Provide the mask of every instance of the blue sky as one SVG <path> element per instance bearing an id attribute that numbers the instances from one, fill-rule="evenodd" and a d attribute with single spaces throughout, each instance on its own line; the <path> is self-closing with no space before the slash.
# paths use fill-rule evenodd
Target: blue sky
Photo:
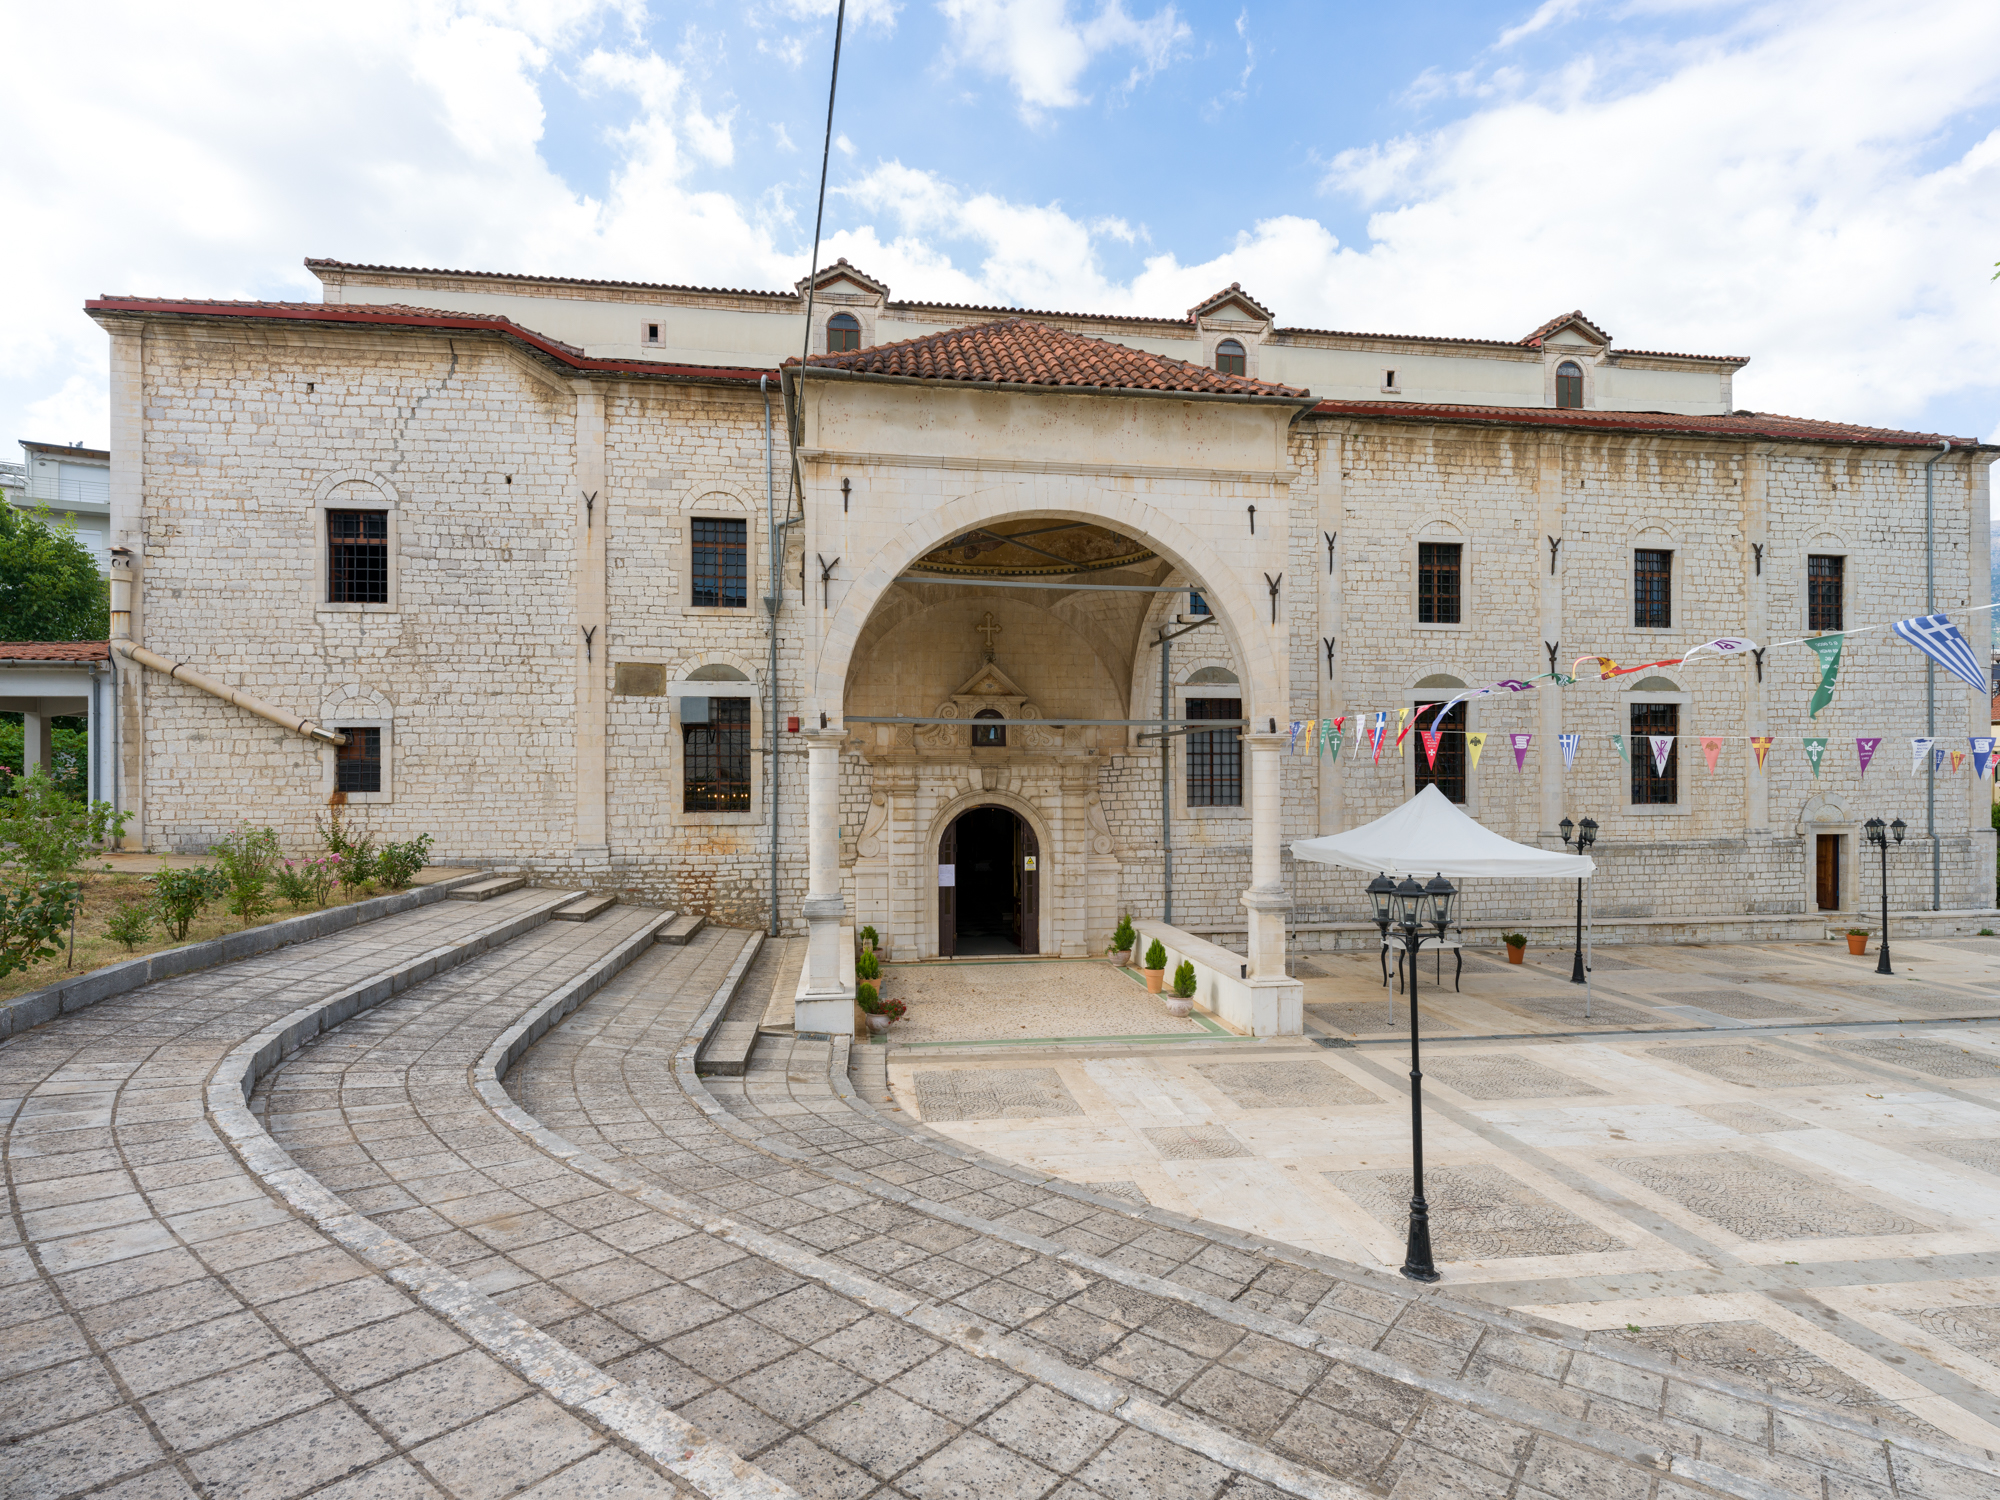
<path id="1" fill-rule="evenodd" d="M 2000 55 L 2000 6 L 1952 0 L 1718 6 L 1691 0 L 1378 6 L 1345 3 L 1146 4 L 1146 0 L 859 0 L 849 13 L 824 256 L 845 254 L 906 296 L 1170 315 L 1237 279 L 1290 325 L 1510 337 L 1577 306 L 1629 347 L 1752 355 L 1736 399 L 1753 408 L 1989 437 L 2000 428 Z M 96 292 L 316 298 L 303 256 L 769 287 L 801 275 L 809 245 L 832 36 L 832 0 L 654 3 L 643 0 L 355 0 L 335 18 L 319 6 L 211 3 L 191 13 L 109 0 L 93 7 L 9 7 L 0 40 L 16 58 L 92 56 L 92 67 L 17 69 L 0 177 L 17 226 L 1 245 L 13 337 L 0 376 L 8 436 L 105 440 L 103 337 L 77 309 Z"/>

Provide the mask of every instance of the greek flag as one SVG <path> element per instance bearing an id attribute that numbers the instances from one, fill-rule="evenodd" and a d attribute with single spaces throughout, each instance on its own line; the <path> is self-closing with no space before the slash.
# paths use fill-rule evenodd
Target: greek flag
<path id="1" fill-rule="evenodd" d="M 1892 627 L 1896 634 L 1982 694 L 1990 693 L 1988 674 L 1964 636 L 1944 613 L 1896 621 Z"/>

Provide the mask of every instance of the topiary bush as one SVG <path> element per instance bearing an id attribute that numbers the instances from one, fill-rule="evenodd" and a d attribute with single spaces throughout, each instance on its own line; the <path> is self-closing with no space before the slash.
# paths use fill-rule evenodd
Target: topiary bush
<path id="1" fill-rule="evenodd" d="M 1121 918 L 1115 930 L 1112 942 L 1112 952 L 1130 952 L 1136 941 L 1136 933 L 1128 913 Z"/>
<path id="2" fill-rule="evenodd" d="M 1167 955 L 1163 944 L 1156 938 L 1150 944 L 1146 951 L 1144 959 L 1144 968 L 1151 970 L 1161 970 L 1166 967 Z"/>
<path id="3" fill-rule="evenodd" d="M 873 951 L 865 950 L 856 957 L 856 973 L 858 979 L 868 981 L 878 980 L 880 973 L 880 961 Z"/>
<path id="4" fill-rule="evenodd" d="M 1196 988 L 1196 976 L 1194 967 L 1191 962 L 1184 960 L 1177 967 L 1173 976 L 1173 990 L 1177 997 L 1190 999 L 1194 996 Z"/>

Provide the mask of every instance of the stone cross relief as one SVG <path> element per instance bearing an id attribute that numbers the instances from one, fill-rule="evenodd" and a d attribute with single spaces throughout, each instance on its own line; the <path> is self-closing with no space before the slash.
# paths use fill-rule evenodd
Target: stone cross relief
<path id="1" fill-rule="evenodd" d="M 985 614 L 982 622 L 972 628 L 974 632 L 985 635 L 985 646 L 984 659 L 990 664 L 995 658 L 994 638 L 1004 629 L 996 621 L 992 613 L 988 610 Z"/>

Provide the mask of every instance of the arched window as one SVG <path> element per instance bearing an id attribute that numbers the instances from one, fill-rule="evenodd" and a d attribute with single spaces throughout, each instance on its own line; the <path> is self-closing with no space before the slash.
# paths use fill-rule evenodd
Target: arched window
<path id="1" fill-rule="evenodd" d="M 972 744 L 976 747 L 1006 747 L 1006 730 L 1004 726 L 1004 716 L 997 710 L 989 708 L 980 710 L 973 716 L 978 720 L 1001 721 L 993 726 L 974 725 L 972 729 Z"/>
<path id="2" fill-rule="evenodd" d="M 1224 339 L 1216 346 L 1215 367 L 1218 372 L 1229 375 L 1244 376 L 1247 371 L 1247 359 L 1244 345 L 1233 339 Z"/>
<path id="3" fill-rule="evenodd" d="M 1579 409 L 1583 407 L 1583 373 L 1581 367 L 1573 361 L 1565 361 L 1558 366 L 1556 377 L 1556 405 L 1560 408 L 1570 408 Z"/>
<path id="4" fill-rule="evenodd" d="M 838 312 L 829 318 L 827 324 L 827 349 L 828 353 L 857 350 L 861 347 L 861 325 L 855 317 L 845 312 Z"/>

